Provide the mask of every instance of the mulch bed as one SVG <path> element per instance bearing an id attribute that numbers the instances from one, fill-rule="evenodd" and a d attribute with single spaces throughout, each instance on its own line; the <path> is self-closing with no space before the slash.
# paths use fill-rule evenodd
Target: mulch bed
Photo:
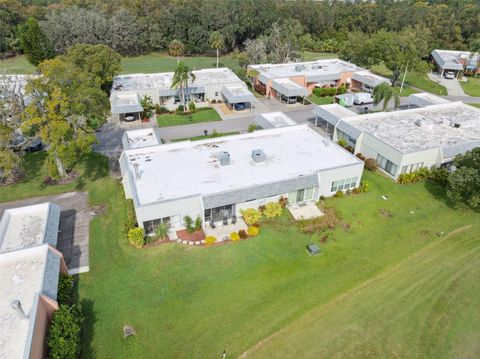
<path id="1" fill-rule="evenodd" d="M 204 240 L 206 236 L 203 230 L 199 230 L 195 231 L 192 233 L 190 233 L 185 230 L 180 230 L 176 232 L 179 239 L 189 241 L 199 241 Z"/>
<path id="2" fill-rule="evenodd" d="M 50 177 L 46 177 L 43 182 L 44 184 L 49 185 L 61 185 L 68 184 L 73 182 L 79 177 L 79 173 L 75 172 L 76 171 L 72 171 L 68 173 L 68 177 L 64 179 L 54 179 Z"/>

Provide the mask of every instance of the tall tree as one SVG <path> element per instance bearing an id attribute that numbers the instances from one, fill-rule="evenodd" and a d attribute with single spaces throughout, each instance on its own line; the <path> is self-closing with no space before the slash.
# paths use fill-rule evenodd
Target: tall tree
<path id="1" fill-rule="evenodd" d="M 480 208 L 480 148 L 475 148 L 462 155 L 458 155 L 455 159 L 453 164 L 457 169 L 448 175 L 447 182 L 447 196 L 454 201 L 464 201 L 472 207 L 477 209 Z"/>
<path id="2" fill-rule="evenodd" d="M 374 106 L 379 105 L 383 100 L 383 111 L 386 111 L 391 100 L 393 100 L 394 104 L 394 109 L 397 109 L 400 105 L 400 96 L 396 89 L 392 87 L 387 83 L 382 83 L 374 88 L 373 95 L 373 102 Z"/>
<path id="3" fill-rule="evenodd" d="M 35 66 L 42 62 L 43 60 L 53 58 L 55 55 L 52 44 L 40 27 L 37 21 L 33 18 L 29 18 L 20 28 L 19 33 L 20 44 L 27 57 L 28 61 Z"/>
<path id="4" fill-rule="evenodd" d="M 180 62 L 180 57 L 184 55 L 185 51 L 185 47 L 183 43 L 179 40 L 173 39 L 169 44 L 169 48 L 168 46 L 169 53 L 171 56 L 175 56 L 177 59 L 177 64 L 181 63 Z"/>
<path id="5" fill-rule="evenodd" d="M 216 50 L 216 66 L 218 69 L 219 65 L 219 51 L 225 47 L 225 39 L 223 35 L 219 32 L 217 31 L 213 31 L 215 32 L 212 32 L 209 39 L 210 45 L 212 48 Z"/>
<path id="6" fill-rule="evenodd" d="M 188 66 L 181 62 L 177 66 L 173 78 L 171 88 L 178 88 L 180 92 L 180 96 L 182 104 L 183 104 L 184 110 L 187 110 L 186 101 L 185 91 L 186 89 L 188 94 L 188 86 L 189 82 L 195 82 L 195 76 Z"/>

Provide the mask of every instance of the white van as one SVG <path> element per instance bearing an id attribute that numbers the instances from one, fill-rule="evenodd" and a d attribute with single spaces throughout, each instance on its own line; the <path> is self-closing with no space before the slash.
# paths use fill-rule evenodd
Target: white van
<path id="1" fill-rule="evenodd" d="M 354 94 L 354 99 L 353 101 L 354 105 L 361 105 L 373 103 L 373 98 L 371 94 L 370 93 L 362 92 L 360 93 L 358 93 Z"/>

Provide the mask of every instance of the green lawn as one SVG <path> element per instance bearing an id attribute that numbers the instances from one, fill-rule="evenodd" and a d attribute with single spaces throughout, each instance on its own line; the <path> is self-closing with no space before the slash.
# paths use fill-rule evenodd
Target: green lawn
<path id="1" fill-rule="evenodd" d="M 159 127 L 175 126 L 180 125 L 184 125 L 198 123 L 209 122 L 220 121 L 221 119 L 218 113 L 214 109 L 208 108 L 210 109 L 202 110 L 198 111 L 192 114 L 185 115 L 173 114 L 166 114 L 157 116 L 157 120 Z"/>
<path id="2" fill-rule="evenodd" d="M 35 67 L 28 62 L 26 56 L 22 55 L 0 61 L 0 74 L 5 72 L 8 74 L 29 74 L 34 72 Z"/>
<path id="3" fill-rule="evenodd" d="M 480 103 L 468 103 L 468 105 L 473 106 L 479 108 L 480 108 Z"/>
<path id="4" fill-rule="evenodd" d="M 87 318 L 83 325 L 82 358 L 199 358 L 220 357 L 224 349 L 232 359 L 247 350 L 255 357 L 371 358 L 410 357 L 432 358 L 475 357 L 480 336 L 479 287 L 480 222 L 478 214 L 463 206 L 455 207 L 448 203 L 437 186 L 429 184 L 398 185 L 383 176 L 366 172 L 363 178 L 370 183 L 370 193 L 337 199 L 327 199 L 326 204 L 337 209 L 343 225 L 323 233 L 306 234 L 299 231 L 287 214 L 272 223 L 263 223 L 258 237 L 245 241 L 211 248 L 189 247 L 174 243 L 140 250 L 131 247 L 122 233 L 122 224 L 126 216 L 126 207 L 120 182 L 108 177 L 105 158 L 94 154 L 78 171 L 84 174 L 78 183 L 62 187 L 46 187 L 41 185 L 43 174 L 38 172 L 43 155 L 26 156 L 30 167 L 25 183 L 0 188 L 0 197 L 3 201 L 16 198 L 71 190 L 76 187 L 87 190 L 91 204 L 105 203 L 107 212 L 91 220 L 90 228 L 90 272 L 79 276 L 78 295 Z M 329 237 L 320 256 L 310 257 L 305 254 L 305 245 L 317 241 L 325 235 Z M 125 324 L 134 326 L 137 336 L 124 340 L 121 329 Z M 276 336 L 253 349 L 258 342 L 278 332 Z M 387 194 L 387 201 L 380 198 Z"/>
<path id="5" fill-rule="evenodd" d="M 206 139 L 221 137 L 239 134 L 241 132 L 235 131 L 233 132 L 216 133 L 215 135 L 211 134 L 207 135 L 208 136 L 203 135 L 191 137 L 181 138 L 172 139 L 171 142 L 177 142 L 184 141 L 188 140 L 195 141 Z"/>
<path id="6" fill-rule="evenodd" d="M 471 77 L 467 77 L 467 82 L 459 81 L 465 93 L 471 96 L 480 97 L 480 77 L 475 77 L 477 78 Z"/>
<path id="7" fill-rule="evenodd" d="M 401 93 L 400 92 L 400 86 L 396 86 L 395 89 L 399 92 L 400 96 L 405 97 L 406 97 L 412 94 L 419 93 L 416 90 L 408 86 L 404 85 L 404 86 Z"/>
<path id="8" fill-rule="evenodd" d="M 421 74 L 413 72 L 407 72 L 405 83 L 412 86 L 431 93 L 439 95 L 447 95 L 446 89 L 442 86 L 428 79 L 427 74 Z M 391 77 L 391 71 L 387 69 L 384 65 L 376 65 L 371 68 L 372 72 L 376 73 L 382 76 L 389 78 Z M 403 77 L 403 73 L 399 81 L 399 85 Z"/>
<path id="9" fill-rule="evenodd" d="M 334 97 L 332 96 L 328 96 L 320 97 L 313 94 L 312 94 L 307 98 L 313 103 L 319 105 L 323 105 L 330 104 L 334 103 Z"/>

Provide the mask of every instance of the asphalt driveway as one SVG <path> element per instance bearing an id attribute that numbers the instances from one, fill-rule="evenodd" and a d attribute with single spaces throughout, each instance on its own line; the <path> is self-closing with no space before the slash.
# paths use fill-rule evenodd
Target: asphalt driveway
<path id="1" fill-rule="evenodd" d="M 5 209 L 25 206 L 47 202 L 55 203 L 61 207 L 60 221 L 57 248 L 64 256 L 70 274 L 76 274 L 89 271 L 89 223 L 91 214 L 91 210 L 88 205 L 88 197 L 86 192 L 70 192 L 63 194 L 32 198 L 10 202 L 0 203 L 0 218 L 5 210 Z"/>

